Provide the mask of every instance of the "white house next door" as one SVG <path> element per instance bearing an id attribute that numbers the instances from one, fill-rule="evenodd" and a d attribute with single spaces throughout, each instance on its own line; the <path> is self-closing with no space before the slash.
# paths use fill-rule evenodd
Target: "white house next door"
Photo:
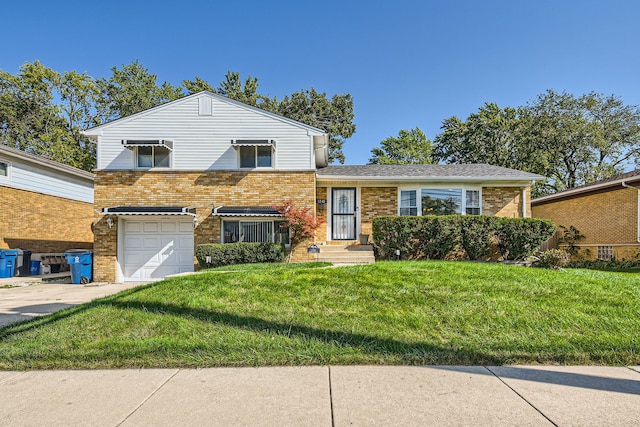
<path id="1" fill-rule="evenodd" d="M 356 188 L 332 188 L 332 240 L 356 240 Z"/>

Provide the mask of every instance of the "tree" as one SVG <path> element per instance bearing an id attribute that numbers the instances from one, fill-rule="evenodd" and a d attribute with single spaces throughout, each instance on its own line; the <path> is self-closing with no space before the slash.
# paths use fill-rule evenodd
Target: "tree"
<path id="1" fill-rule="evenodd" d="M 618 98 L 612 95 L 607 97 L 593 92 L 577 97 L 565 92 L 559 93 L 549 90 L 544 94 L 540 95 L 527 106 L 528 114 L 522 142 L 535 148 L 535 157 L 541 165 L 541 173 L 550 178 L 546 185 L 545 192 L 555 192 L 593 181 L 607 178 L 623 171 L 624 164 L 640 156 L 640 110 L 635 106 L 627 106 Z"/>
<path id="2" fill-rule="evenodd" d="M 0 143 L 37 155 L 41 155 L 56 161 L 87 170 L 91 170 L 95 165 L 95 145 L 80 132 L 96 123 L 94 104 L 97 91 L 93 79 L 84 73 L 67 72 L 62 75 L 36 61 L 32 63 L 25 63 L 15 76 L 0 70 Z"/>
<path id="3" fill-rule="evenodd" d="M 433 147 L 431 142 L 418 126 L 410 130 L 400 130 L 397 138 L 395 137 L 388 137 L 381 142 L 381 147 L 372 149 L 373 156 L 369 160 L 369 164 L 429 164 L 434 163 L 432 156 Z"/>
<path id="4" fill-rule="evenodd" d="M 130 64 L 123 65 L 121 69 L 115 67 L 111 68 L 112 75 L 108 79 L 102 78 L 97 81 L 100 94 L 98 105 L 99 112 L 103 123 L 148 109 L 179 98 L 183 96 L 182 89 L 165 82 L 158 86 L 156 82 L 158 75 L 152 74 L 136 60 Z"/>
<path id="5" fill-rule="evenodd" d="M 520 124 L 521 110 L 508 107 L 504 109 L 493 103 L 487 103 L 475 113 L 470 115 L 465 122 L 454 116 L 444 120 L 441 128 L 443 132 L 435 137 L 434 157 L 438 160 L 448 163 L 485 163 L 513 168 L 520 168 L 519 143 L 518 135 Z"/>
<path id="6" fill-rule="evenodd" d="M 202 79 L 196 75 L 194 80 L 184 80 L 183 85 L 186 91 L 188 96 L 189 95 L 203 91 L 208 91 L 216 93 L 216 90 L 208 82 Z"/>
<path id="7" fill-rule="evenodd" d="M 314 236 L 316 231 L 324 222 L 322 219 L 316 217 L 310 207 L 297 207 L 292 200 L 286 200 L 280 205 L 273 206 L 282 216 L 283 220 L 281 227 L 285 229 L 289 229 L 290 243 L 290 249 L 287 262 L 291 262 L 293 253 L 296 246 L 305 240 Z"/>
<path id="8" fill-rule="evenodd" d="M 284 116 L 321 129 L 330 134 L 329 149 L 329 162 L 338 161 L 343 164 L 345 159 L 342 149 L 345 140 L 353 135 L 356 129 L 354 122 L 353 101 L 350 94 L 334 95 L 329 99 L 325 93 L 318 93 L 314 88 L 303 90 L 285 97 L 277 106 L 276 112 Z"/>
<path id="9" fill-rule="evenodd" d="M 435 158 L 446 163 L 485 163 L 527 171 L 547 177 L 544 181 L 537 183 L 533 190 L 533 195 L 538 196 L 566 189 L 611 176 L 622 171 L 623 165 L 640 157 L 640 110 L 635 106 L 627 106 L 617 97 L 591 93 L 577 97 L 565 92 L 559 93 L 549 90 L 524 107 L 500 109 L 497 105 L 487 103 L 465 121 L 452 117 L 444 120 L 441 128 L 443 132 L 435 137 Z"/>

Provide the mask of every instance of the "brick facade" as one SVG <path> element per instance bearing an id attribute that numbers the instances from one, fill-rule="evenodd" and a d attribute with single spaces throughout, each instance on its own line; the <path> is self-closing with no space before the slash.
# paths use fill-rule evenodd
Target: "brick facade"
<path id="1" fill-rule="evenodd" d="M 22 190 L 0 186 L 0 197 L 2 204 L 0 211 L 0 249 L 13 249 L 17 248 L 29 250 L 35 253 L 59 253 L 71 249 L 92 249 L 94 237 L 92 230 L 93 214 L 93 204 Z"/>
<path id="2" fill-rule="evenodd" d="M 590 249 L 587 258 L 595 258 L 597 254 L 597 245 L 614 246 L 614 256 L 618 259 L 630 259 L 640 252 L 640 246 L 638 242 L 638 190 L 618 187 L 607 191 L 584 194 L 579 197 L 567 198 L 547 203 L 538 203 L 532 207 L 533 217 L 550 219 L 559 225 L 576 227 L 586 238 L 578 243 L 582 249 Z"/>
<path id="3" fill-rule="evenodd" d="M 315 172 L 311 171 L 210 171 L 198 172 L 176 171 L 97 171 L 95 181 L 95 223 L 94 273 L 96 281 L 117 281 L 117 224 L 110 229 L 106 222 L 107 217 L 101 213 L 103 208 L 118 206 L 195 206 L 198 225 L 194 231 L 194 245 L 220 242 L 221 219 L 211 215 L 213 208 L 220 206 L 271 206 L 279 203 L 286 199 L 290 199 L 298 206 L 315 206 Z M 310 259 L 306 252 L 304 245 L 300 245 L 293 257 L 296 261 Z"/>
<path id="4" fill-rule="evenodd" d="M 515 218 L 522 217 L 522 189 L 519 187 L 482 187 L 482 214 L 487 215 L 506 217 L 511 217 Z M 531 211 L 530 196 L 530 188 L 526 189 L 526 216 L 530 216 Z"/>
<path id="5" fill-rule="evenodd" d="M 361 227 L 362 233 L 372 235 L 372 222 L 374 217 L 396 215 L 398 214 L 398 192 L 397 187 L 361 187 Z"/>

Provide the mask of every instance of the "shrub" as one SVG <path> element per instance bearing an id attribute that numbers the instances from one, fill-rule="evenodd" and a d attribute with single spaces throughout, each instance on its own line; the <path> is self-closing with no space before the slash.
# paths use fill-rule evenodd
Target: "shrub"
<path id="1" fill-rule="evenodd" d="M 284 245 L 273 243 L 235 243 L 231 244 L 205 244 L 197 245 L 195 253 L 200 266 L 204 268 L 208 268 L 238 264 L 278 262 L 284 261 L 285 255 L 285 249 Z M 206 257 L 210 257 L 209 261 Z"/>
<path id="2" fill-rule="evenodd" d="M 495 233 L 496 223 L 496 217 L 486 216 L 459 216 L 460 232 L 460 244 L 465 251 L 469 259 L 474 260 L 485 260 L 489 258 L 491 254 L 491 249 L 492 239 Z"/>
<path id="3" fill-rule="evenodd" d="M 503 258 L 508 260 L 523 259 L 535 252 L 555 231 L 555 225 L 551 221 L 527 218 L 504 218 L 485 216 L 470 216 L 448 215 L 446 216 L 397 217 L 376 217 L 373 221 L 373 237 L 381 259 L 396 259 L 396 250 L 400 250 L 403 259 L 445 259 L 462 249 L 467 258 L 474 260 L 487 259 L 491 255 L 492 245 L 495 242 Z"/>
<path id="4" fill-rule="evenodd" d="M 568 265 L 570 258 L 570 254 L 566 251 L 558 249 L 551 249 L 541 253 L 534 257 L 534 265 L 544 268 L 559 269 L 564 266 Z"/>
<path id="5" fill-rule="evenodd" d="M 555 233 L 556 227 L 553 221 L 529 218 L 502 218 L 496 218 L 497 221 L 495 235 L 497 239 L 497 246 L 503 259 L 508 260 L 521 260 L 531 255 L 547 240 Z"/>

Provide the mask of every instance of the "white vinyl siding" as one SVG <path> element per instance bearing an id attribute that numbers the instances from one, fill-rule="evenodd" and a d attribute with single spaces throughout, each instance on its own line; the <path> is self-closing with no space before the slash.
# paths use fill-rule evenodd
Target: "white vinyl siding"
<path id="1" fill-rule="evenodd" d="M 233 139 L 274 139 L 278 141 L 278 145 L 272 156 L 272 167 L 281 170 L 308 170 L 313 168 L 312 137 L 314 133 L 305 128 L 239 105 L 212 98 L 212 115 L 201 115 L 199 98 L 195 97 L 177 101 L 166 108 L 155 109 L 129 119 L 125 118 L 110 125 L 105 125 L 99 133 L 98 169 L 133 169 L 135 164 L 135 152 L 124 148 L 121 143 L 121 139 L 168 139 L 173 141 L 172 163 L 171 168 L 179 170 L 230 170 L 239 169 L 239 152 L 230 144 Z"/>
<path id="2" fill-rule="evenodd" d="M 0 176 L 0 185 L 18 189 L 60 197 L 68 199 L 86 202 L 93 203 L 93 180 L 88 178 L 84 179 L 75 175 L 66 173 L 43 165 L 32 163 L 27 160 L 15 158 L 10 162 L 9 173 L 9 177 Z"/>

